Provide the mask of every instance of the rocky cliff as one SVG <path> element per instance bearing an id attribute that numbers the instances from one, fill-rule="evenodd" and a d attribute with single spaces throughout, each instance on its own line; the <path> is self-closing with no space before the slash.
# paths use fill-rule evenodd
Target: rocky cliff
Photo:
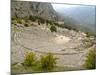
<path id="1" fill-rule="evenodd" d="M 11 14 L 12 18 L 15 17 L 21 18 L 28 17 L 31 15 L 36 16 L 43 17 L 41 18 L 52 20 L 57 20 L 58 19 L 58 15 L 57 14 L 50 3 L 44 3 L 40 2 L 42 3 L 38 2 L 34 2 L 22 1 L 12 1 L 11 4 Z"/>

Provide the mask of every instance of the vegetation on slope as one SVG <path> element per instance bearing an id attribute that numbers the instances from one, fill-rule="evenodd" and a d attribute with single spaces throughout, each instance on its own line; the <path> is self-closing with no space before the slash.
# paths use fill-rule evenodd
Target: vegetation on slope
<path id="1" fill-rule="evenodd" d="M 57 32 L 57 30 L 56 26 L 53 25 L 50 27 L 50 31 L 53 32 Z"/>
<path id="2" fill-rule="evenodd" d="M 26 53 L 24 62 L 23 63 L 24 66 L 33 66 L 35 62 L 36 59 L 35 54 L 36 53 L 31 52 L 30 53 Z"/>
<path id="3" fill-rule="evenodd" d="M 26 52 L 25 58 L 23 63 L 20 64 L 23 64 L 19 66 L 15 66 L 19 63 L 15 64 L 14 65 L 13 63 L 12 68 L 14 68 L 15 71 L 20 71 L 22 70 L 21 74 L 23 71 L 23 70 L 28 69 L 25 71 L 27 71 L 31 72 L 29 71 L 34 72 L 42 72 L 46 71 L 44 72 L 51 71 L 56 67 L 57 59 L 57 57 L 56 59 L 52 53 L 45 54 L 47 55 L 42 55 L 42 56 L 39 60 L 36 58 L 36 54 L 32 52 L 28 52 L 27 54 Z M 21 69 L 18 70 L 18 68 L 23 68 L 20 70 Z M 15 73 L 14 70 L 13 73 Z M 16 72 L 16 73 L 17 73 L 18 72 Z"/>
<path id="4" fill-rule="evenodd" d="M 91 49 L 87 55 L 87 58 L 85 62 L 84 67 L 88 69 L 95 69 L 96 67 L 96 53 L 95 49 Z"/>
<path id="5" fill-rule="evenodd" d="M 56 65 L 57 60 L 56 62 L 57 58 L 55 58 L 53 54 L 49 53 L 45 56 L 42 56 L 41 59 L 40 63 L 41 61 L 41 66 L 43 70 L 47 71 L 51 71 Z"/>

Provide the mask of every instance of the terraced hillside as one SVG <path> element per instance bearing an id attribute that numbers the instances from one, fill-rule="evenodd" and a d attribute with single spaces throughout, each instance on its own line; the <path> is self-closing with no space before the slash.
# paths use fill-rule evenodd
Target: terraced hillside
<path id="1" fill-rule="evenodd" d="M 82 66 L 85 61 L 86 57 L 86 55 L 89 50 L 90 49 L 95 47 L 95 38 L 93 37 L 88 37 L 86 36 L 87 34 L 83 32 L 78 31 L 78 32 L 73 30 L 69 30 L 65 28 L 62 28 L 58 26 L 56 26 L 57 30 L 57 32 L 51 32 L 50 27 L 52 25 L 46 25 L 46 23 L 42 24 L 39 25 L 38 22 L 34 22 L 30 21 L 28 23 L 29 26 L 25 26 L 24 22 L 23 22 L 24 20 L 21 21 L 24 23 L 12 23 L 12 51 L 11 49 L 12 55 L 12 64 L 17 63 L 16 65 L 20 64 L 24 61 L 25 55 L 26 53 L 31 51 L 36 53 L 37 58 L 40 59 L 41 55 L 47 54 L 50 53 L 54 54 L 58 59 L 57 62 L 57 66 L 64 67 L 69 67 L 73 69 L 85 69 Z M 31 24 L 33 25 L 30 25 Z"/>

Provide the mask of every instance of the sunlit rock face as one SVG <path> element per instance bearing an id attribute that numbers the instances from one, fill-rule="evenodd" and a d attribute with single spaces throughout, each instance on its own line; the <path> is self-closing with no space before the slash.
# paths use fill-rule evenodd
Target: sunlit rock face
<path id="1" fill-rule="evenodd" d="M 30 15 L 42 17 L 42 18 L 52 20 L 57 20 L 58 19 L 58 15 L 57 14 L 50 3 L 43 3 L 37 2 L 33 2 L 19 1 L 12 1 L 11 4 L 12 2 L 11 10 L 12 14 L 11 15 L 12 17 L 25 18 L 30 16 Z"/>
<path id="2" fill-rule="evenodd" d="M 57 44 L 64 44 L 70 41 L 71 39 L 68 37 L 61 35 L 57 35 L 54 40 Z"/>

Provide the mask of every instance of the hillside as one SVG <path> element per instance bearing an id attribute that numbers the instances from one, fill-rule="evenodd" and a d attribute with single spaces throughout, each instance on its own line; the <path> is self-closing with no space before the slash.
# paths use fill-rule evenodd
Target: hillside
<path id="1" fill-rule="evenodd" d="M 58 20 L 58 16 L 56 12 L 54 10 L 51 4 L 50 3 L 46 3 L 45 5 L 45 3 L 33 2 L 19 1 L 12 1 L 11 3 L 12 7 L 11 5 L 11 10 L 12 14 L 11 15 L 13 19 L 14 17 L 21 18 L 26 18 L 30 16 L 37 16 L 41 17 L 45 19 L 52 20 Z"/>
<path id="2" fill-rule="evenodd" d="M 64 21 L 66 26 L 69 25 L 72 27 L 74 27 L 79 30 L 86 32 L 87 30 L 87 32 L 91 32 L 95 33 L 96 31 L 96 19 L 95 21 L 96 17 L 96 7 L 93 5 L 74 5 L 68 4 L 70 5 L 64 4 L 52 4 L 55 11 L 64 17 Z"/>
<path id="3" fill-rule="evenodd" d="M 90 49 L 95 49 L 96 43 L 95 39 L 97 38 L 95 36 L 88 33 L 85 33 L 81 31 L 78 31 L 70 27 L 65 27 L 63 21 L 59 22 L 61 21 L 58 22 L 58 20 L 61 20 L 52 7 L 51 4 L 47 3 L 30 2 L 26 2 L 14 1 L 13 3 L 12 1 L 12 6 L 11 13 L 12 11 L 11 26 L 11 68 L 12 74 L 30 73 L 54 71 L 65 71 L 78 70 L 82 70 L 87 69 L 82 65 L 84 64 L 87 57 L 87 53 L 88 53 Z M 46 62 L 42 62 L 47 65 L 42 67 L 47 69 L 47 68 L 49 64 L 47 64 L 51 61 L 51 63 L 55 60 L 50 60 L 51 58 L 56 57 L 57 61 L 53 63 L 57 64 L 51 69 L 53 70 L 45 70 L 41 68 L 41 62 L 44 60 L 41 58 L 43 55 L 43 59 L 47 53 L 48 54 L 50 53 L 54 56 L 51 56 L 48 60 L 48 58 L 46 59 L 47 63 Z M 25 66 L 25 62 L 26 64 L 32 62 L 31 66 L 30 64 L 26 65 Z M 35 62 L 33 62 L 34 54 L 35 56 Z M 29 52 L 32 54 L 29 54 L 28 58 L 26 57 Z M 33 55 L 32 57 L 29 55 Z"/>

